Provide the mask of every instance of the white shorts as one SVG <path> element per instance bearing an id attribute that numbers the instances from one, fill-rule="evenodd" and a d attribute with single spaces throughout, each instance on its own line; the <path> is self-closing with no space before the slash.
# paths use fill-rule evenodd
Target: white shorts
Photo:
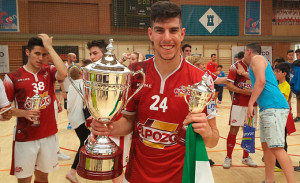
<path id="1" fill-rule="evenodd" d="M 59 168 L 57 153 L 57 144 L 58 142 L 55 134 L 51 136 L 41 139 L 32 141 L 24 142 L 18 142 L 14 141 L 13 152 L 12 170 L 10 171 L 18 178 L 25 178 L 29 177 L 33 175 L 35 170 L 38 170 L 42 172 L 47 173 L 51 172 Z"/>
<path id="2" fill-rule="evenodd" d="M 247 111 L 248 107 L 240 106 L 236 105 L 232 105 L 231 110 L 230 118 L 229 121 L 229 125 L 234 126 L 243 126 L 248 123 L 247 118 Z M 256 127 L 257 125 L 257 107 L 254 107 L 253 126 Z"/>
<path id="3" fill-rule="evenodd" d="M 127 164 L 129 160 L 129 154 L 131 143 L 132 133 L 129 134 L 125 136 L 115 137 L 111 137 L 110 135 L 110 137 L 117 145 L 123 149 L 123 168 L 125 169 Z"/>

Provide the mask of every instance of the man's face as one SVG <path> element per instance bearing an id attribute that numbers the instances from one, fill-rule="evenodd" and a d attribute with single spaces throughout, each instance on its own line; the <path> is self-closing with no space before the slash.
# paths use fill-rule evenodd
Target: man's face
<path id="1" fill-rule="evenodd" d="M 153 43 L 154 53 L 156 57 L 156 59 L 168 60 L 172 60 L 177 57 L 179 58 L 180 54 L 181 46 L 181 42 L 183 41 L 185 33 L 185 29 L 181 27 L 180 21 L 179 18 L 170 18 L 168 19 L 167 19 L 162 22 L 154 22 L 152 28 L 148 28 L 148 34 L 150 39 Z"/>
<path id="2" fill-rule="evenodd" d="M 34 46 L 32 50 L 30 52 L 27 48 L 26 50 L 26 54 L 28 57 L 28 62 L 27 64 L 31 65 L 29 66 L 35 69 L 40 69 L 44 63 L 47 58 L 48 54 L 47 50 L 43 47 L 39 46 Z"/>
<path id="3" fill-rule="evenodd" d="M 294 60 L 294 52 L 289 53 L 287 55 L 287 59 L 290 60 Z"/>
<path id="4" fill-rule="evenodd" d="M 243 61 L 244 62 L 249 66 L 251 61 L 251 57 L 252 51 L 251 50 L 246 48 L 244 56 Z"/>
<path id="5" fill-rule="evenodd" d="M 277 80 L 282 80 L 286 75 L 286 73 L 284 73 L 280 70 L 278 69 L 274 69 L 274 73 L 276 77 Z"/>
<path id="6" fill-rule="evenodd" d="M 186 47 L 183 52 L 183 56 L 184 58 L 188 56 L 191 56 L 191 48 L 190 47 Z"/>
<path id="7" fill-rule="evenodd" d="M 297 60 L 300 60 L 300 53 L 298 52 L 297 51 L 296 56 Z"/>
<path id="8" fill-rule="evenodd" d="M 212 61 L 212 62 L 216 62 L 216 58 L 217 59 L 216 55 L 214 55 L 211 57 Z"/>
<path id="9" fill-rule="evenodd" d="M 71 62 L 76 62 L 77 60 L 77 56 L 75 54 L 71 54 L 70 57 Z"/>
<path id="10" fill-rule="evenodd" d="M 103 54 L 99 47 L 95 46 L 94 46 L 90 48 L 90 58 L 92 62 L 96 62 L 97 61 L 103 57 Z"/>
<path id="11" fill-rule="evenodd" d="M 43 64 L 48 65 L 54 62 L 53 61 L 53 60 L 51 56 L 50 55 L 49 53 L 46 57 L 45 56 L 42 62 Z"/>

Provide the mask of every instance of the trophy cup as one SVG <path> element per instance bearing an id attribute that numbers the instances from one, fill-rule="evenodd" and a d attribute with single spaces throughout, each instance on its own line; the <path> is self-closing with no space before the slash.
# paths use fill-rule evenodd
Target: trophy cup
<path id="1" fill-rule="evenodd" d="M 93 118 L 100 120 L 106 124 L 114 121 L 124 107 L 140 89 L 144 86 L 145 80 L 145 76 L 142 70 L 135 72 L 130 71 L 127 67 L 119 63 L 112 52 L 114 49 L 112 43 L 114 39 L 109 39 L 110 43 L 107 47 L 107 51 L 101 59 L 94 63 L 92 63 L 82 69 L 83 75 L 83 93 L 75 86 L 71 76 L 69 78 L 76 91 L 79 93 Z M 77 168 L 77 172 L 81 177 L 92 180 L 107 180 L 115 178 L 121 175 L 123 170 L 122 161 L 122 150 L 107 136 L 97 136 L 95 143 L 87 139 L 88 143 L 80 149 L 80 153 L 79 162 Z M 130 78 L 138 74 L 142 74 L 144 79 L 138 89 L 127 99 L 127 97 L 130 85 Z M 69 71 L 74 66 L 70 66 L 68 70 Z"/>
<path id="2" fill-rule="evenodd" d="M 30 98 L 31 105 L 31 109 L 35 109 L 39 110 L 40 108 L 42 98 L 41 97 L 38 93 L 38 91 L 35 91 L 35 95 L 34 96 Z M 40 126 L 40 122 L 39 118 L 33 118 L 34 121 L 33 122 L 31 126 Z"/>
<path id="3" fill-rule="evenodd" d="M 213 99 L 214 93 L 212 78 L 206 73 L 202 76 L 202 81 L 191 86 L 189 85 L 186 89 L 184 95 L 185 100 L 189 107 L 189 111 L 192 112 L 202 112 L 208 103 Z M 182 144 L 180 145 L 185 145 L 185 137 L 187 126 L 183 126 L 179 131 L 176 138 L 177 143 Z M 191 95 L 190 96 L 189 100 L 187 99 L 187 95 Z"/>

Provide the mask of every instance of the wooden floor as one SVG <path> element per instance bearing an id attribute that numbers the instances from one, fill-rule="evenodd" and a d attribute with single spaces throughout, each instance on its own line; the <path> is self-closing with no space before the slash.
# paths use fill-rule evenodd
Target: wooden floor
<path id="1" fill-rule="evenodd" d="M 217 125 L 220 132 L 220 139 L 218 145 L 214 148 L 208 149 L 209 157 L 216 163 L 212 169 L 214 177 L 216 183 L 260 183 L 264 178 L 264 164 L 261 160 L 262 156 L 260 141 L 258 137 L 260 131 L 257 131 L 256 146 L 256 153 L 251 155 L 252 159 L 257 162 L 259 166 L 256 168 L 245 167 L 241 162 L 242 156 L 242 150 L 239 144 L 236 145 L 233 153 L 233 166 L 229 169 L 223 169 L 222 165 L 226 155 L 226 140 L 229 128 L 228 124 L 229 114 L 231 102 L 229 96 L 228 90 L 224 90 L 224 97 L 223 102 L 218 109 Z M 60 145 L 63 152 L 71 157 L 71 160 L 65 161 L 59 161 L 60 166 L 59 170 L 49 174 L 49 182 L 54 183 L 69 183 L 65 178 L 65 174 L 69 171 L 79 144 L 79 140 L 78 140 L 74 130 L 67 130 L 67 118 L 66 111 L 59 114 L 58 129 L 59 129 L 58 133 Z M 0 122 L 0 149 L 1 147 L 0 156 L 0 183 L 16 183 L 17 179 L 13 176 L 9 175 L 11 160 L 11 155 L 12 135 L 13 127 L 16 123 L 14 118 L 7 122 Z M 289 144 L 288 150 L 294 166 L 298 166 L 300 159 L 300 121 L 296 125 L 297 131 L 287 138 L 288 146 Z M 278 183 L 282 183 L 286 182 L 283 172 L 275 172 L 275 181 Z M 89 183 L 96 182 L 83 179 L 78 177 L 81 183 Z M 295 172 L 296 181 L 300 183 L 300 172 Z M 292 100 L 293 113 L 295 114 L 295 99 L 294 97 Z M 240 130 L 238 136 L 237 143 L 240 143 L 242 134 Z"/>

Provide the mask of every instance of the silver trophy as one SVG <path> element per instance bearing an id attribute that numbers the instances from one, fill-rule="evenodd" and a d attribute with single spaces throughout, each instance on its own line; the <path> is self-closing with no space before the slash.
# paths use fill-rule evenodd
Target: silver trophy
<path id="1" fill-rule="evenodd" d="M 213 84 L 214 84 L 211 77 L 210 78 L 206 72 L 202 77 L 202 79 L 200 82 L 196 83 L 191 86 L 187 86 L 184 96 L 186 102 L 188 105 L 190 113 L 191 112 L 197 113 L 202 112 L 207 105 L 214 97 L 215 88 L 214 90 L 213 88 Z M 187 126 L 183 126 L 179 131 L 176 139 L 177 143 L 184 145 L 185 145 L 185 137 Z M 187 97 L 189 94 L 189 101 Z"/>
<path id="2" fill-rule="evenodd" d="M 80 90 L 75 86 L 71 77 L 69 77 L 70 81 L 77 91 L 82 97 L 84 102 L 94 119 L 98 119 L 107 124 L 115 120 L 128 102 L 144 85 L 145 81 L 145 76 L 142 70 L 135 72 L 130 71 L 127 67 L 119 63 L 112 52 L 114 49 L 112 44 L 113 40 L 109 39 L 110 43 L 107 47 L 107 51 L 101 59 L 94 63 L 92 63 L 82 69 L 83 75 L 83 91 Z M 79 164 L 78 163 L 77 172 L 81 177 L 92 180 L 107 180 L 115 178 L 122 174 L 123 169 L 122 162 L 122 150 L 107 136 L 97 136 L 95 144 L 87 138 L 88 143 L 81 148 Z M 137 90 L 128 98 L 128 92 L 130 88 L 131 80 L 130 82 L 131 77 L 138 74 L 142 74 L 143 78 L 143 81 Z M 68 70 L 70 71 L 74 66 L 71 66 Z"/>
<path id="3" fill-rule="evenodd" d="M 34 109 L 39 110 L 41 105 L 42 98 L 41 97 L 38 93 L 38 91 L 35 91 L 35 95 L 34 96 L 30 98 L 31 105 L 31 109 Z M 33 118 L 34 122 L 33 120 L 32 126 L 40 126 L 40 119 L 38 118 Z"/>

